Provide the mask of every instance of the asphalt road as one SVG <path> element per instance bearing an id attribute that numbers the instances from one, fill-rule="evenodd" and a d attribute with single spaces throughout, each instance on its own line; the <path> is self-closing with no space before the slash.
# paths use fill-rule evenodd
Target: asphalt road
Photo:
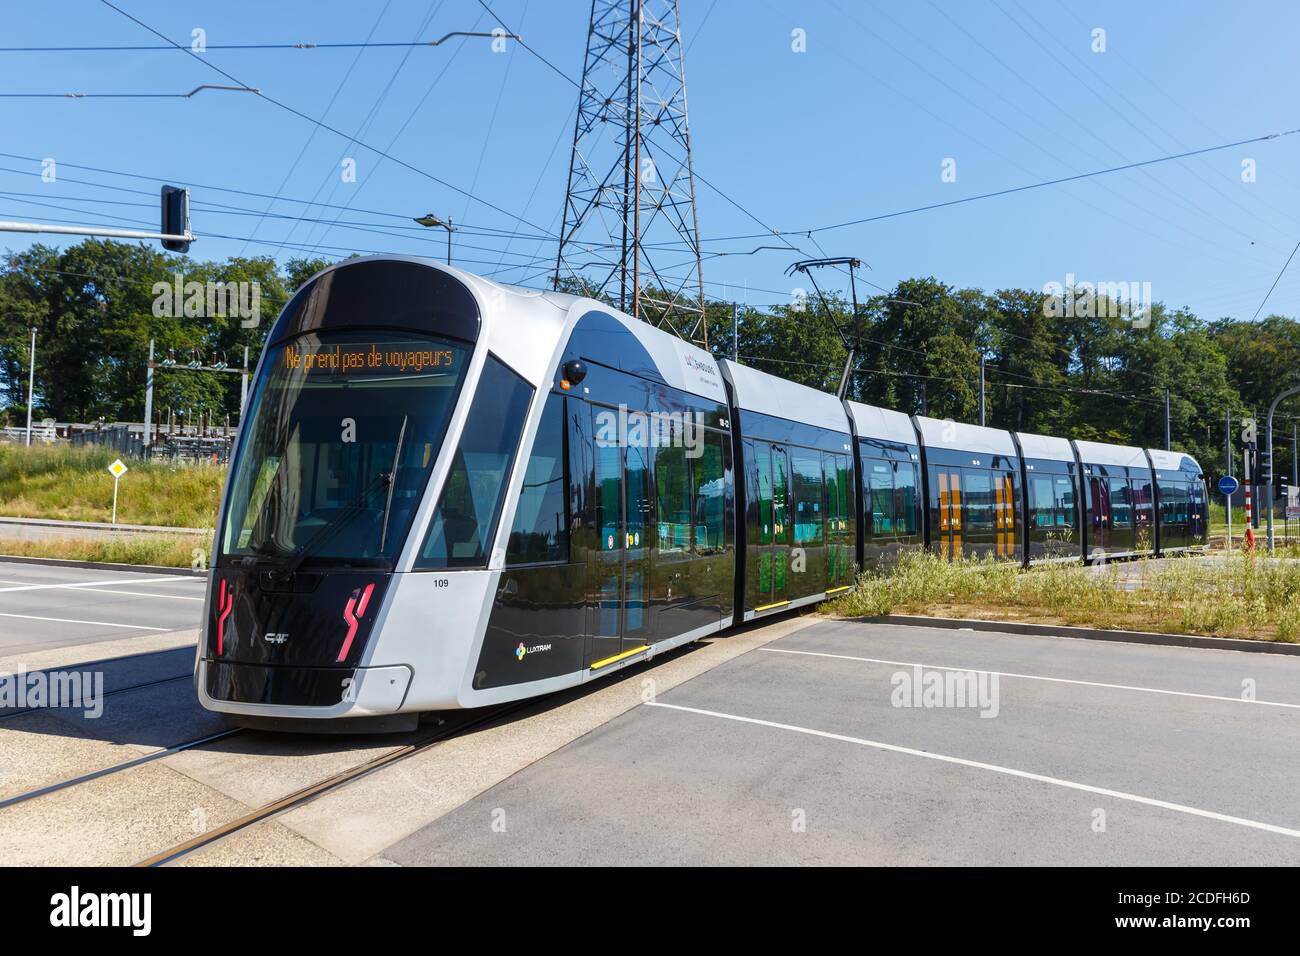
<path id="1" fill-rule="evenodd" d="M 398 864 L 798 864 L 1297 865 L 1300 852 L 1300 661 L 1293 657 L 824 621 L 727 662 L 623 714 L 493 787 L 384 851 L 382 857 Z M 924 694 L 899 707 L 920 663 L 922 687 L 932 674 L 962 676 L 972 668 L 988 696 L 972 705 L 927 706 Z"/>
<path id="2" fill-rule="evenodd" d="M 202 576 L 163 575 L 147 572 L 94 570 L 0 561 L 0 657 L 57 647 L 76 645 L 195 627 L 200 624 L 206 579 Z"/>

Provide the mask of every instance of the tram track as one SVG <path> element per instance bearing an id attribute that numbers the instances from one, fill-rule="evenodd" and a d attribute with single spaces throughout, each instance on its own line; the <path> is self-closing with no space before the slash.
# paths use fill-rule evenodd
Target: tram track
<path id="1" fill-rule="evenodd" d="M 0 805 L 1 810 L 102 778 L 124 772 L 166 757 L 247 732 L 244 728 L 235 727 L 187 741 L 116 764 L 47 785 L 1 800 Z"/>
<path id="2" fill-rule="evenodd" d="M 262 806 L 224 824 L 153 855 L 135 864 L 139 867 L 155 867 L 171 864 L 201 849 L 219 842 L 232 835 L 313 800 L 374 772 L 441 745 L 469 731 L 487 726 L 505 717 L 537 705 L 537 700 L 527 700 L 504 705 L 472 718 L 446 726 L 441 726 L 418 739 L 399 746 Z"/>

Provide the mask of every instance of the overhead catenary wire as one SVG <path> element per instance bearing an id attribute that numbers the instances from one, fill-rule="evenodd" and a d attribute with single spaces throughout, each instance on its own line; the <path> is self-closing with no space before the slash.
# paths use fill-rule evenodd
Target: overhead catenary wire
<path id="1" fill-rule="evenodd" d="M 237 77 L 186 47 L 172 40 L 140 19 L 108 0 L 101 0 L 102 3 L 192 58 L 239 86 L 249 86 Z M 423 169 L 360 140 L 355 140 L 357 145 L 463 196 L 471 196 L 467 191 Z M 304 120 L 318 125 L 330 132 L 346 139 L 352 139 L 340 130 L 264 92 L 259 92 L 259 97 L 281 109 Z M 484 206 L 513 220 L 521 221 L 540 231 L 546 230 L 488 201 L 475 196 L 473 198 Z"/>
<path id="2" fill-rule="evenodd" d="M 468 31 L 451 31 L 436 39 L 408 41 L 370 41 L 320 42 L 241 43 L 226 43 L 204 44 L 204 50 L 267 50 L 372 49 L 435 47 L 453 38 L 460 37 L 479 37 L 496 38 L 499 34 Z M 136 52 L 173 51 L 177 48 L 175 44 L 156 44 L 150 45 L 29 46 L 23 47 L 0 47 L 0 53 L 47 53 Z"/>

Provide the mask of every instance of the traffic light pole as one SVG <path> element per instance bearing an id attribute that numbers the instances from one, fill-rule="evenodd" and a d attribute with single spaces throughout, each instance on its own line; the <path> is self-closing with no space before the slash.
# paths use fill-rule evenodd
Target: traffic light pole
<path id="1" fill-rule="evenodd" d="M 96 226 L 60 225 L 0 220 L 0 232 L 89 236 L 112 238 L 160 240 L 165 250 L 182 253 L 187 252 L 190 244 L 195 240 L 190 228 L 189 194 L 186 189 L 164 185 L 161 190 L 160 231 L 154 232 Z"/>

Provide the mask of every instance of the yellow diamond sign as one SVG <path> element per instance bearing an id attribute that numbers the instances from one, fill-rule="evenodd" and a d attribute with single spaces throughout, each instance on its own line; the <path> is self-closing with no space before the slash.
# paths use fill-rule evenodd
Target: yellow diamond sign
<path id="1" fill-rule="evenodd" d="M 119 459 L 113 462 L 107 469 L 115 479 L 120 479 L 128 470 L 127 466 Z"/>

